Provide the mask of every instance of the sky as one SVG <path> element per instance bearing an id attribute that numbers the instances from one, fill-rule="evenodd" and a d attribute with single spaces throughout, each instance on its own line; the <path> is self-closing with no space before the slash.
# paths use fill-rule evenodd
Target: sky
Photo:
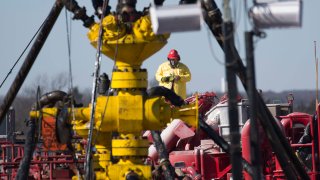
<path id="1" fill-rule="evenodd" d="M 320 0 L 303 0 L 303 20 L 301 28 L 264 30 L 268 36 L 264 39 L 257 39 L 255 45 L 255 59 L 257 88 L 267 91 L 271 90 L 278 92 L 286 90 L 315 90 L 316 84 L 316 76 L 314 52 L 314 40 L 318 43 L 318 51 L 320 47 Z M 201 30 L 197 31 L 178 33 L 172 33 L 167 45 L 143 63 L 142 68 L 148 69 L 149 80 L 153 79 L 158 66 L 166 60 L 166 56 L 170 49 L 177 49 L 181 57 L 181 61 L 188 66 L 192 74 L 192 79 L 187 85 L 188 93 L 194 92 L 221 91 L 221 79 L 225 77 L 225 68 L 223 64 L 224 56 L 220 48 L 204 23 L 202 23 Z M 9 0 L 0 2 L 0 16 L 1 20 L 0 37 L 0 82 L 3 80 L 28 43 L 48 14 L 55 0 L 31 0 L 27 1 Z M 67 44 L 66 17 L 64 9 L 58 19 L 38 57 L 24 83 L 21 90 L 34 83 L 36 78 L 40 76 L 54 77 L 61 73 L 68 73 L 69 69 Z M 92 87 L 94 67 L 96 56 L 96 49 L 91 46 L 86 36 L 87 30 L 80 21 L 72 21 L 71 31 L 71 55 L 73 78 L 73 85 L 79 87 L 81 90 Z M 247 23 L 247 14 L 244 9 L 243 1 L 231 0 L 233 17 L 236 29 L 235 42 L 241 57 L 245 58 L 244 32 L 252 27 Z M 25 58 L 27 52 L 14 69 L 4 85 L 0 89 L 0 95 L 5 95 Z M 103 56 L 101 72 L 111 73 L 113 61 Z M 93 14 L 93 9 L 90 0 L 78 0 L 79 6 L 85 6 L 89 15 Z M 139 0 L 137 10 L 148 5 L 150 1 Z M 177 4 L 179 0 L 167 0 L 166 4 Z M 114 11 L 116 1 L 110 1 Z M 215 0 L 221 8 L 222 0 Z M 239 90 L 243 91 L 242 85 L 238 83 Z"/>

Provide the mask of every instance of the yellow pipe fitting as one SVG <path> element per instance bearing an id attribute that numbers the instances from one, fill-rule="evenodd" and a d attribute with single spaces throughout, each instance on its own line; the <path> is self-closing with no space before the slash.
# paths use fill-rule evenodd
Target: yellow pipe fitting
<path id="1" fill-rule="evenodd" d="M 130 71 L 132 72 L 113 72 L 113 78 L 111 84 L 111 88 L 117 89 L 120 88 L 147 88 L 148 83 L 147 78 L 147 72 L 134 72 Z"/>
<path id="2" fill-rule="evenodd" d="M 108 174 L 107 176 L 112 180 L 126 180 L 126 176 L 130 173 L 134 173 L 138 176 L 139 180 L 148 180 L 152 179 L 151 166 L 139 164 L 134 164 L 136 163 L 132 162 L 132 159 L 120 159 L 118 163 L 108 166 Z"/>
<path id="3" fill-rule="evenodd" d="M 113 60 L 117 69 L 113 73 L 111 87 L 118 90 L 117 96 L 99 96 L 96 101 L 96 108 L 94 116 L 93 136 L 96 152 L 93 156 L 93 168 L 95 172 L 95 179 L 121 180 L 125 180 L 127 176 L 134 174 L 142 180 L 152 179 L 151 166 L 143 165 L 141 157 L 146 157 L 148 153 L 149 141 L 141 139 L 139 134 L 144 130 L 158 130 L 164 127 L 174 118 L 178 118 L 184 121 L 191 126 L 198 127 L 198 104 L 194 105 L 188 105 L 181 108 L 172 108 L 160 97 L 145 97 L 140 89 L 146 89 L 148 82 L 147 72 L 140 69 L 143 61 L 161 49 L 167 42 L 170 34 L 160 35 L 155 35 L 152 31 L 150 17 L 145 15 L 132 24 L 132 33 L 127 33 L 127 27 L 123 24 L 118 22 L 114 15 L 108 15 L 102 21 L 103 29 L 102 48 L 102 52 Z M 75 120 L 70 108 L 68 120 L 73 126 L 73 130 L 79 135 L 84 138 L 88 138 L 88 133 L 91 114 L 91 104 L 87 107 L 73 109 Z M 88 33 L 88 37 L 92 45 L 97 46 L 100 24 L 94 24 Z M 55 118 L 58 110 L 55 108 L 43 108 L 41 112 L 44 117 L 49 116 Z M 36 118 L 40 117 L 40 111 L 31 111 L 30 118 Z M 121 133 L 120 139 L 112 139 L 111 131 Z M 112 164 L 111 160 L 111 149 L 113 155 L 119 159 L 118 164 Z"/>
<path id="4" fill-rule="evenodd" d="M 197 130 L 199 126 L 198 123 L 198 104 L 197 99 L 195 104 L 192 104 L 186 105 L 180 108 L 175 108 L 173 113 L 172 114 L 172 118 L 175 119 L 180 119 L 190 126 L 195 127 Z"/>
<path id="5" fill-rule="evenodd" d="M 112 179 L 108 178 L 106 172 L 101 170 L 99 171 L 100 170 L 96 170 L 95 172 L 94 170 L 95 176 L 95 180 L 110 180 Z M 75 180 L 84 179 L 82 178 L 77 178 L 79 179 L 75 179 Z M 73 178 L 72 180 L 74 180 Z"/>
<path id="6" fill-rule="evenodd" d="M 36 119 L 40 117 L 42 115 L 44 117 L 56 117 L 57 113 L 58 110 L 55 108 L 43 108 L 40 113 L 40 111 L 30 111 L 29 116 L 31 119 L 36 118 Z"/>
<path id="7" fill-rule="evenodd" d="M 145 139 L 113 139 L 112 142 L 112 148 L 113 156 L 146 156 L 148 155 L 149 141 Z"/>
<path id="8" fill-rule="evenodd" d="M 126 33 L 126 29 L 125 25 L 118 22 L 114 15 L 109 15 L 104 18 L 102 23 L 104 32 L 103 35 L 102 49 L 102 53 L 103 53 L 113 60 L 117 56 L 116 62 L 120 61 L 129 66 L 136 65 L 141 66 L 142 62 L 149 57 L 162 48 L 166 44 L 170 34 L 160 35 L 155 35 L 152 31 L 150 17 L 145 15 L 135 22 L 132 22 L 132 33 Z M 95 23 L 90 29 L 88 33 L 88 37 L 92 45 L 96 48 L 99 34 L 99 24 Z M 118 54 L 115 56 L 116 52 Z"/>
<path id="9" fill-rule="evenodd" d="M 151 27 L 152 26 L 151 21 L 149 16 L 145 16 L 141 18 L 134 24 L 133 31 L 135 35 L 138 39 L 142 39 L 151 40 L 155 38 L 156 36 L 153 31 Z"/>
<path id="10" fill-rule="evenodd" d="M 97 106 L 95 114 L 95 125 L 94 129 L 98 129 L 103 132 L 109 132 L 116 131 L 120 133 L 131 133 L 140 132 L 147 129 L 156 130 L 164 126 L 170 122 L 172 118 L 178 118 L 183 120 L 189 124 L 189 125 L 197 127 L 197 111 L 198 109 L 197 104 L 184 106 L 181 108 L 171 108 L 169 104 L 165 103 L 162 98 L 158 97 L 149 98 L 144 100 L 143 95 L 133 95 L 129 93 L 119 92 L 118 96 L 99 96 L 97 99 Z M 89 127 L 90 113 L 90 106 L 85 108 L 77 108 L 74 110 L 75 116 L 75 120 L 73 120 L 70 112 L 69 118 L 74 126 L 74 130 L 81 136 L 86 136 Z M 56 117 L 57 109 L 55 108 L 43 108 L 42 112 L 44 116 L 49 116 Z M 31 111 L 29 117 L 38 118 L 40 114 L 39 111 Z"/>
<path id="11" fill-rule="evenodd" d="M 83 138 L 88 138 L 88 127 L 89 123 L 85 123 L 87 124 L 75 124 L 73 125 L 73 129 L 76 133 L 78 135 L 82 137 Z"/>
<path id="12" fill-rule="evenodd" d="M 109 151 L 107 154 L 101 154 L 98 152 L 94 154 L 92 160 L 94 169 L 104 169 L 106 171 L 107 166 L 110 164 L 111 155 Z"/>
<path id="13" fill-rule="evenodd" d="M 198 127 L 197 121 L 198 113 L 198 107 L 197 102 L 193 105 L 187 105 L 180 108 L 171 108 L 169 104 L 165 103 L 161 97 L 155 97 L 146 99 L 141 95 L 135 95 L 131 93 L 121 92 L 121 90 L 117 96 L 99 96 L 97 99 L 97 105 L 96 107 L 94 129 L 103 132 L 109 132 L 116 131 L 120 133 L 136 133 L 147 129 L 152 130 L 156 130 L 163 127 L 173 119 L 178 118 L 184 121 L 191 126 Z M 87 137 L 88 127 L 89 129 L 90 111 L 90 106 L 83 108 L 77 108 L 74 110 L 75 120 L 72 120 L 72 116 L 71 109 L 69 109 L 69 120 L 73 125 L 75 131 L 82 137 Z M 57 108 L 45 108 L 40 110 L 44 117 L 49 116 L 56 117 L 57 112 Z M 39 118 L 40 112 L 38 111 L 30 111 L 30 118 Z"/>

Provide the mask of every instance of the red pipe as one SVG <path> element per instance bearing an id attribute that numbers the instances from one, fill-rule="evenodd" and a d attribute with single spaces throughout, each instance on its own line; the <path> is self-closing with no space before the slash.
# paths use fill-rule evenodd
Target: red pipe
<path id="1" fill-rule="evenodd" d="M 251 162 L 250 153 L 250 121 L 248 120 L 244 125 L 241 132 L 242 149 L 242 153 L 243 159 L 244 159 L 250 163 Z M 272 154 L 267 152 L 272 152 L 272 149 L 265 135 L 262 130 L 262 129 L 259 128 L 259 136 L 262 138 L 259 138 L 261 149 L 261 164 L 263 168 L 266 168 L 267 161 L 271 159 L 272 158 Z M 249 180 L 251 180 L 252 179 L 250 175 L 248 173 L 244 172 L 244 179 Z M 263 171 L 265 172 L 268 170 L 264 169 Z M 279 122 L 279 126 L 281 126 L 280 124 Z"/>
<path id="2" fill-rule="evenodd" d="M 195 156 L 194 154 L 195 164 L 196 170 L 199 171 L 201 170 L 201 165 L 199 161 L 199 149 L 195 148 L 194 150 L 195 154 L 194 152 Z"/>
<path id="3" fill-rule="evenodd" d="M 312 180 L 316 180 L 316 176 L 317 166 L 315 156 L 316 158 L 315 153 L 316 153 L 315 150 L 315 143 L 314 138 L 311 138 L 312 142 L 311 140 L 312 148 L 312 173 L 311 178 Z M 311 132 L 311 136 L 314 137 L 314 123 L 312 119 L 310 125 Z M 319 136 L 318 137 L 319 139 Z"/>
<path id="4" fill-rule="evenodd" d="M 201 170 L 201 176 L 199 177 L 202 177 L 202 180 L 205 180 L 205 175 L 204 171 L 205 167 L 204 162 L 204 150 L 202 149 L 200 149 L 200 156 Z"/>
<path id="5" fill-rule="evenodd" d="M 286 116 L 281 116 L 282 119 L 281 122 L 285 130 L 287 130 L 289 127 L 290 129 L 292 128 L 294 123 L 299 123 L 304 125 L 305 126 L 310 122 L 312 118 L 311 115 L 304 113 L 298 112 L 294 112 L 296 113 L 292 113 Z"/>

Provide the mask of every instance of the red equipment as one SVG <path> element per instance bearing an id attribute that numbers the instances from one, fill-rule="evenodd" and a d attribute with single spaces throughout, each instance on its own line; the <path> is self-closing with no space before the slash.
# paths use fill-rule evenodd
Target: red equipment
<path id="1" fill-rule="evenodd" d="M 170 142 L 169 157 L 171 164 L 175 167 L 178 177 L 187 177 L 190 179 L 200 179 L 204 180 L 209 179 L 213 179 L 228 180 L 232 178 L 230 158 L 228 154 L 222 151 L 212 140 L 208 139 L 205 133 L 200 130 L 196 131 L 194 136 L 187 138 L 183 138 L 177 139 L 177 136 L 172 137 L 167 134 L 168 131 L 164 130 L 162 136 L 172 139 L 163 139 Z M 279 122 L 278 124 L 283 131 L 291 145 L 292 149 L 295 151 L 300 148 L 311 148 L 309 156 L 312 156 L 312 162 L 311 167 L 308 172 L 310 179 L 315 180 L 320 178 L 317 169 L 319 162 L 315 157 L 319 154 L 318 143 L 319 136 L 318 129 L 319 124 L 312 122 L 312 115 L 297 112 L 282 116 L 278 116 L 277 111 L 271 111 L 272 112 L 277 113 L 273 115 L 278 117 Z M 266 180 L 276 180 L 285 179 L 285 175 L 262 129 L 259 136 L 261 149 L 261 165 L 263 169 L 263 174 Z M 250 163 L 250 123 L 246 119 L 238 120 L 245 123 L 242 128 L 241 135 L 243 158 Z M 304 144 L 298 143 L 302 136 L 305 129 L 308 124 L 310 124 L 311 132 L 313 138 L 311 142 Z M 290 111 L 288 104 L 273 104 L 268 106 L 272 110 L 276 107 L 281 110 L 281 114 L 285 112 L 289 113 Z M 219 118 L 226 118 L 223 113 L 225 107 L 218 105 L 211 109 L 208 109 L 204 112 L 213 112 L 212 109 L 220 111 Z M 251 176 L 244 171 L 244 177 L 246 180 L 250 180 Z M 242 100 L 238 106 L 240 109 L 248 106 L 244 105 Z M 191 103 L 195 97 L 191 97 L 186 100 Z M 228 137 L 223 132 L 219 132 L 224 137 Z M 241 117 L 246 118 L 243 113 Z M 223 129 L 219 128 L 217 129 L 220 131 Z M 242 112 L 246 112 L 245 108 Z M 309 168 L 305 163 L 305 167 Z M 174 134 L 171 129 L 170 132 Z M 320 120 L 316 119 L 315 122 Z M 172 145 L 176 142 L 175 146 Z"/>

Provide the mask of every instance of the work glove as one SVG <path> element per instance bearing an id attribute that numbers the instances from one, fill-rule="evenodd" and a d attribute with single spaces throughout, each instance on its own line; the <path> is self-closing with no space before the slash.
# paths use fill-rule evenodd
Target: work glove
<path id="1" fill-rule="evenodd" d="M 175 78 L 172 74 L 169 78 L 169 82 L 173 82 L 175 79 Z"/>
<path id="2" fill-rule="evenodd" d="M 170 76 L 164 76 L 166 77 L 162 77 L 161 80 L 163 82 L 169 82 Z"/>

